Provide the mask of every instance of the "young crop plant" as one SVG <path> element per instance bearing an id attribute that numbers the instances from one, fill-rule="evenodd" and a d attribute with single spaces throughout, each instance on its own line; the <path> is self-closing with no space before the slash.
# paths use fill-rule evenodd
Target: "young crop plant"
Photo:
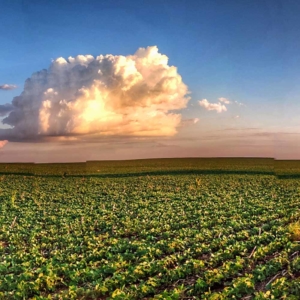
<path id="1" fill-rule="evenodd" d="M 17 192 L 15 189 L 12 193 L 11 198 L 11 205 L 12 207 L 16 207 L 15 201 L 16 201 L 17 196 Z"/>
<path id="2" fill-rule="evenodd" d="M 292 241 L 300 241 L 300 222 L 298 222 L 300 221 L 289 224 L 288 229 L 289 232 L 291 236 Z"/>

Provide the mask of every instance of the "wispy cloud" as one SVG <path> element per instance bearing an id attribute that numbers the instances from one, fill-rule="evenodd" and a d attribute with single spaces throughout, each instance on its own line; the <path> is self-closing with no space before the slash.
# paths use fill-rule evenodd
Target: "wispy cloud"
<path id="1" fill-rule="evenodd" d="M 2 84 L 4 85 L 0 85 L 0 90 L 12 90 L 17 88 L 17 86 L 12 84 Z"/>
<path id="2" fill-rule="evenodd" d="M 7 140 L 0 140 L 0 148 L 4 147 L 8 142 Z"/>
<path id="3" fill-rule="evenodd" d="M 234 101 L 235 104 L 239 106 L 246 106 L 242 103 L 237 101 Z"/>
<path id="4" fill-rule="evenodd" d="M 261 128 L 256 127 L 250 128 L 251 127 L 247 128 L 226 128 L 218 130 L 216 131 L 239 131 L 243 130 L 244 131 L 248 131 L 261 130 Z"/>
<path id="5" fill-rule="evenodd" d="M 206 110 L 211 111 L 217 111 L 219 113 L 226 111 L 227 111 L 227 109 L 225 105 L 220 102 L 218 103 L 210 103 L 207 99 L 203 99 L 198 102 L 200 106 L 204 107 Z"/>
<path id="6" fill-rule="evenodd" d="M 182 120 L 180 125 L 183 127 L 193 125 L 199 122 L 199 118 L 192 118 L 188 119 L 184 119 Z"/>
<path id="7" fill-rule="evenodd" d="M 222 97 L 218 98 L 219 101 L 225 104 L 231 104 L 231 101 L 226 98 Z"/>

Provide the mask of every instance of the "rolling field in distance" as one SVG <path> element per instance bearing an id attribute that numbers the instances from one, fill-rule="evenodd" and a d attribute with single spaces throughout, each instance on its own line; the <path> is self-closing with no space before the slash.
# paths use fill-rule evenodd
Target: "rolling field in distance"
<path id="1" fill-rule="evenodd" d="M 236 158 L 204 159 L 188 158 L 184 159 L 160 159 L 125 161 L 108 161 L 67 164 L 0 164 L 0 299 L 299 299 L 300 291 L 300 163 L 296 161 L 276 161 L 272 159 Z"/>
<path id="2" fill-rule="evenodd" d="M 295 178 L 300 178 L 300 161 L 290 160 L 275 160 L 271 158 L 165 158 L 163 159 L 146 159 L 136 160 L 114 161 L 88 161 L 85 163 L 53 163 L 45 164 L 23 163 L 0 163 L 0 175 L 5 174 L 38 175 L 42 176 L 53 175 L 62 175 L 66 173 L 69 175 L 87 175 L 92 176 L 101 175 L 105 176 L 110 175 L 116 175 L 124 176 L 132 173 L 141 175 L 146 174 L 155 174 L 160 175 L 173 173 L 174 174 L 192 173 L 197 174 L 259 174 L 264 173 L 264 174 Z"/>

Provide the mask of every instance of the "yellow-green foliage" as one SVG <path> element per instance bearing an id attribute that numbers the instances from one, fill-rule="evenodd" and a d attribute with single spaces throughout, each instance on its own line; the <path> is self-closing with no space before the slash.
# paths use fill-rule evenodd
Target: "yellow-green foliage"
<path id="1" fill-rule="evenodd" d="M 17 194 L 17 191 L 13 191 L 12 195 L 11 196 L 11 204 L 14 208 L 15 206 L 15 202 Z"/>
<path id="2" fill-rule="evenodd" d="M 300 241 L 300 222 L 293 222 L 295 223 L 291 223 L 288 228 L 289 232 L 291 235 L 291 239 L 294 241 Z"/>
<path id="3" fill-rule="evenodd" d="M 246 160 L 196 159 L 157 160 L 90 163 L 91 168 L 81 173 L 82 165 L 38 165 L 41 175 L 15 174 L 14 168 L 6 171 L 13 173 L 0 176 L 0 299 L 165 299 L 194 299 L 198 298 L 219 300 L 252 298 L 257 299 L 299 299 L 299 285 L 298 276 L 300 268 L 299 243 L 291 243 L 287 225 L 300 220 L 300 186 L 298 180 L 290 179 L 280 180 Z M 92 174 L 93 170 L 100 170 L 100 174 Z M 63 172 L 69 174 L 62 179 Z M 248 171 L 246 161 L 251 167 Z M 300 226 L 296 222 L 298 233 Z"/>

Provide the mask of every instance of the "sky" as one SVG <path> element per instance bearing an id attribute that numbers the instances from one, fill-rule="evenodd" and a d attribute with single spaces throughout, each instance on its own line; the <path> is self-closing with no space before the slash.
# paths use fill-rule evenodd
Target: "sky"
<path id="1" fill-rule="evenodd" d="M 300 159 L 300 87 L 299 83 L 300 51 L 300 2 L 290 0 L 212 1 L 155 1 L 111 1 L 45 0 L 17 1 L 0 0 L 0 38 L 0 162 L 60 162 L 168 157 L 272 157 L 279 159 Z"/>

